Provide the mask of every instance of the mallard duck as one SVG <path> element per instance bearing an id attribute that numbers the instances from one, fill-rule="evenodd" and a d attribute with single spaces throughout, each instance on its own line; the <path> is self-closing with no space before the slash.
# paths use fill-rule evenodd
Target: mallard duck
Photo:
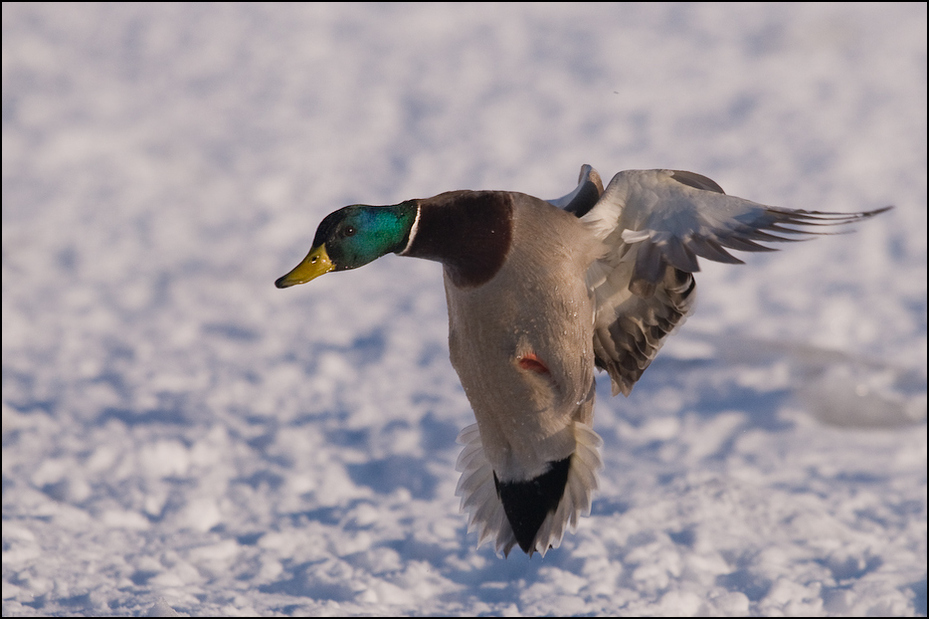
<path id="1" fill-rule="evenodd" d="M 478 546 L 491 539 L 506 556 L 516 544 L 529 555 L 559 547 L 567 526 L 576 527 L 579 516 L 589 514 L 592 492 L 597 488 L 601 440 L 592 428 L 595 391 L 594 367 L 609 372 L 613 394 L 628 395 L 667 337 L 693 308 L 698 257 L 726 263 L 742 263 L 727 250 L 774 251 L 758 242 L 797 241 L 804 234 L 822 234 L 802 227 L 847 224 L 872 217 L 886 209 L 857 213 L 828 213 L 777 208 L 726 195 L 718 184 L 703 175 L 677 170 L 630 170 L 617 173 L 604 191 L 598 172 L 584 164 L 575 190 L 560 199 L 547 201 L 522 193 L 503 191 L 454 191 L 388 206 L 351 205 L 329 214 L 318 227 L 310 252 L 298 266 L 275 282 L 278 289 L 305 283 L 327 272 L 354 269 L 390 253 L 442 262 L 448 310 L 450 358 L 474 411 L 477 423 L 462 430 L 459 440 L 464 446 L 457 463 L 462 510 L 469 511 L 469 530 L 478 529 Z"/>

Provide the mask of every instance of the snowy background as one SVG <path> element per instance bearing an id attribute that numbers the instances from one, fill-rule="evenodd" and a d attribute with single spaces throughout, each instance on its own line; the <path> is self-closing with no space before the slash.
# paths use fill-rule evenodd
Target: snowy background
<path id="1" fill-rule="evenodd" d="M 927 71 L 926 4 L 842 5 L 87 5 L 2 3 L 2 213 L 3 615 L 130 615 L 175 611 L 183 615 L 418 614 L 925 615 L 927 606 L 926 375 Z M 603 481 L 590 516 L 548 556 L 497 558 L 488 545 L 478 550 L 458 510 L 455 435 L 474 418 L 447 357 L 447 322 L 439 264 L 390 256 L 361 269 L 281 292 L 272 283 L 305 256 L 320 218 L 347 203 L 389 204 L 453 189 L 510 189 L 552 199 L 572 189 L 581 163 L 593 164 L 607 180 L 622 168 L 672 167 L 707 174 L 731 194 L 782 207 L 850 211 L 897 205 L 852 233 L 791 245 L 780 253 L 746 256 L 747 266 L 704 265 L 696 312 L 627 397 L 610 398 L 607 376 L 599 375 L 596 428 L 605 440 Z"/>

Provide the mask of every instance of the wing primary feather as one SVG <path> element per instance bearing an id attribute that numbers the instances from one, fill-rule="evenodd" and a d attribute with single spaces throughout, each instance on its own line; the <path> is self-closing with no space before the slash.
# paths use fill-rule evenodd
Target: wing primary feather
<path id="1" fill-rule="evenodd" d="M 691 251 L 701 257 L 718 262 L 733 264 L 743 264 L 743 261 L 728 253 L 719 242 L 711 238 L 697 236 L 693 236 L 687 240 L 687 245 Z M 773 251 L 773 249 L 758 245 L 754 245 L 761 250 L 766 250 Z"/>

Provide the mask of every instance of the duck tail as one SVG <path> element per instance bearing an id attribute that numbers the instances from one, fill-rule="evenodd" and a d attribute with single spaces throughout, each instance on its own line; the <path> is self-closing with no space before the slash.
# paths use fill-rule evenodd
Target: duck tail
<path id="1" fill-rule="evenodd" d="M 545 515 L 534 534 L 527 540 L 524 531 L 519 540 L 507 515 L 501 495 L 502 486 L 511 485 L 499 483 L 484 453 L 477 424 L 466 427 L 458 436 L 458 442 L 464 446 L 455 467 L 461 474 L 455 494 L 461 497 L 461 510 L 469 513 L 469 532 L 476 529 L 478 533 L 478 547 L 493 539 L 496 552 L 507 556 L 512 548 L 517 544 L 530 555 L 537 551 L 544 556 L 548 549 L 559 547 L 568 526 L 575 530 L 580 515 L 589 515 L 592 493 L 598 488 L 597 473 L 602 466 L 599 450 L 603 440 L 587 425 L 576 421 L 574 427 L 576 443 L 575 451 L 569 458 L 567 478 L 561 498 Z"/>

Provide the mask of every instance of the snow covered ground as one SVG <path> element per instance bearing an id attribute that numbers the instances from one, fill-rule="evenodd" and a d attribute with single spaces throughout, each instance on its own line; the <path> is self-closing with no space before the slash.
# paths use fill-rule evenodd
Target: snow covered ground
<path id="1" fill-rule="evenodd" d="M 927 606 L 927 292 L 927 61 L 925 4 L 731 5 L 88 5 L 3 3 L 3 189 L 2 196 L 3 615 L 127 615 L 176 611 L 183 615 L 420 614 L 925 615 Z M 746 257 L 747 266 L 707 265 L 698 278 L 699 307 L 627 398 L 610 398 L 607 377 L 599 376 L 596 428 L 605 440 L 603 481 L 590 516 L 548 556 L 498 558 L 469 535 L 455 495 L 456 435 L 473 417 L 447 357 L 445 304 L 439 264 L 390 256 L 361 269 L 281 292 L 272 282 L 302 259 L 322 216 L 348 203 L 388 204 L 458 188 L 518 190 L 550 199 L 569 191 L 583 162 L 608 176 L 624 168 L 672 167 L 707 174 L 733 195 L 793 208 L 852 211 L 897 205 L 855 231 Z"/>

